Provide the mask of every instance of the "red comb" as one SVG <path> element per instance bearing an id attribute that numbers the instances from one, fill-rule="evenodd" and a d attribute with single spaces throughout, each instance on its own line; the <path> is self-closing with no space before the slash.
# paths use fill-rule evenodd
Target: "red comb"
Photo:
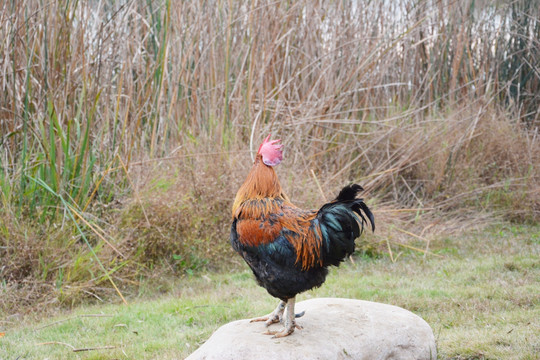
<path id="1" fill-rule="evenodd" d="M 283 145 L 278 143 L 282 140 L 269 140 L 272 134 L 269 134 L 263 141 L 259 148 L 258 153 L 263 156 L 263 162 L 267 165 L 274 166 L 280 163 L 282 159 L 282 149 Z"/>

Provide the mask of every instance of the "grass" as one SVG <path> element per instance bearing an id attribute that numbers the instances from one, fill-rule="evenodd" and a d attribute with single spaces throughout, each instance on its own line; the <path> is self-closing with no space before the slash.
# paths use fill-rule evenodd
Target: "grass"
<path id="1" fill-rule="evenodd" d="M 471 231 L 459 237 L 439 237 L 432 242 L 432 251 L 445 257 L 423 256 L 417 252 L 405 252 L 395 263 L 387 256 L 376 258 L 356 255 L 354 264 L 349 261 L 338 269 L 334 268 L 323 287 L 299 296 L 299 300 L 315 297 L 337 296 L 383 302 L 403 307 L 421 316 L 431 325 L 437 339 L 439 359 L 537 359 L 540 348 L 540 283 L 540 227 L 505 224 L 491 227 L 484 231 Z M 248 270 L 230 273 L 207 273 L 169 281 L 170 291 L 163 296 L 144 296 L 131 299 L 129 305 L 109 304 L 86 306 L 44 317 L 38 312 L 20 319 L 14 315 L 1 317 L 0 332 L 6 332 L 0 340 L 0 356 L 3 360 L 45 358 L 101 359 L 173 359 L 185 357 L 205 341 L 216 328 L 230 321 L 257 316 L 272 310 L 276 301 L 256 285 Z M 73 353 L 74 349 L 91 349 Z M 301 330 L 292 336 L 301 337 Z"/>

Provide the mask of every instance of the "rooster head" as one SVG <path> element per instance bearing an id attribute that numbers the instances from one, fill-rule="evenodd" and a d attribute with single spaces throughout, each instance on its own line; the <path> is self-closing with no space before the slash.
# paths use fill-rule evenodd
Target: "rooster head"
<path id="1" fill-rule="evenodd" d="M 270 140 L 271 133 L 264 140 L 260 146 L 258 152 L 262 157 L 263 163 L 269 166 L 275 166 L 279 164 L 282 160 L 282 149 L 283 145 L 278 143 L 282 140 Z"/>

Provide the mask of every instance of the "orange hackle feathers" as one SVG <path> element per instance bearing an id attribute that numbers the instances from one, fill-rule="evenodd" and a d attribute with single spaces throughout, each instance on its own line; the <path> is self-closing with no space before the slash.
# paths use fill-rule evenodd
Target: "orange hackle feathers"
<path id="1" fill-rule="evenodd" d="M 316 215 L 316 211 L 304 211 L 291 204 L 284 208 L 284 215 L 281 220 L 281 226 L 292 231 L 284 235 L 294 247 L 296 252 L 296 262 L 301 264 L 303 270 L 309 269 L 317 265 L 322 265 L 322 257 L 321 255 L 322 241 L 321 231 L 319 225 L 314 222 Z"/>
<path id="2" fill-rule="evenodd" d="M 262 156 L 257 154 L 254 164 L 244 183 L 237 192 L 232 211 L 233 218 L 237 216 L 237 212 L 241 204 L 247 200 L 260 200 L 266 198 L 287 200 L 287 198 L 284 194 L 274 169 L 262 163 Z M 263 209 L 266 211 L 271 211 L 276 209 Z"/>
<path id="3" fill-rule="evenodd" d="M 320 226 L 315 222 L 316 212 L 301 210 L 292 204 L 284 193 L 274 169 L 264 164 L 261 155 L 257 154 L 254 165 L 237 194 L 233 206 L 232 213 L 233 219 L 237 219 L 237 231 L 239 235 L 239 239 L 244 245 L 257 246 L 273 242 L 280 235 L 285 236 L 295 249 L 296 255 L 296 262 L 301 264 L 303 271 L 318 265 L 322 265 L 321 251 L 322 247 L 322 239 Z"/>

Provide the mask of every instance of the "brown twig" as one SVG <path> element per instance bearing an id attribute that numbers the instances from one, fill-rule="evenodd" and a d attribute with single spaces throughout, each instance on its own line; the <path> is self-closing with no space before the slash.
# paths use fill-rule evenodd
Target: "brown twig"
<path id="1" fill-rule="evenodd" d="M 50 341 L 52 342 L 45 342 L 36 344 L 36 346 L 51 345 L 62 345 L 71 348 L 73 352 L 76 348 L 75 347 L 69 344 L 62 342 L 54 341 Z"/>
<path id="2" fill-rule="evenodd" d="M 56 341 L 52 341 L 50 342 L 45 342 L 36 344 L 36 346 L 51 345 L 62 345 L 71 348 L 72 352 L 77 352 L 92 351 L 96 350 L 113 349 L 118 348 L 118 346 L 109 346 L 111 345 L 95 347 L 77 348 L 67 343 Z"/>
<path id="3" fill-rule="evenodd" d="M 119 347 L 117 346 L 100 346 L 100 347 L 82 348 L 73 349 L 73 352 L 77 352 L 90 351 L 108 349 L 114 349 Z"/>
<path id="4" fill-rule="evenodd" d="M 90 223 L 72 206 L 68 204 L 67 204 L 71 211 L 87 226 L 102 240 L 114 251 L 120 256 L 125 259 L 126 257 L 111 243 L 98 231 L 98 229 L 102 230 L 99 226 L 95 226 Z"/>
<path id="5" fill-rule="evenodd" d="M 313 169 L 310 169 L 312 175 L 320 193 L 325 203 L 326 201 L 327 203 L 327 199 L 324 193 L 316 175 Z"/>

